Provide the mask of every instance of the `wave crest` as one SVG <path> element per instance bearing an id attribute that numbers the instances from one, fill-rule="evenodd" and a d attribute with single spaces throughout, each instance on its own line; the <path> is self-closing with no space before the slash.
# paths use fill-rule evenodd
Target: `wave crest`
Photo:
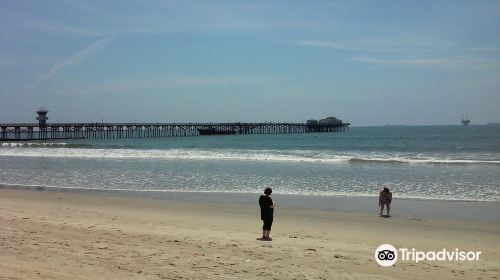
<path id="1" fill-rule="evenodd" d="M 47 143 L 40 143 L 40 146 L 27 145 L 29 146 L 7 145 L 13 143 L 3 143 L 0 149 L 0 156 L 23 157 L 66 158 L 127 159 L 149 159 L 172 160 L 226 160 L 249 161 L 290 162 L 309 162 L 333 164 L 347 163 L 352 164 L 450 164 L 455 165 L 478 164 L 500 164 L 500 160 L 493 155 L 488 154 L 480 155 L 423 155 L 378 153 L 346 152 L 302 150 L 247 150 L 213 149 L 202 150 L 196 149 L 169 149 L 165 150 L 151 149 L 135 149 L 119 147 L 113 148 L 95 148 L 89 149 L 84 146 L 87 144 Z"/>

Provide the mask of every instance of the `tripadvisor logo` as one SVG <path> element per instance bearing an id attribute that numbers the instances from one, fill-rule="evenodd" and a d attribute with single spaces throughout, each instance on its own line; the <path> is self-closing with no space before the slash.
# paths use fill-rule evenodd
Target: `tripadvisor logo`
<path id="1" fill-rule="evenodd" d="M 401 248 L 398 250 L 393 246 L 389 244 L 381 244 L 375 251 L 375 260 L 380 266 L 387 267 L 394 265 L 398 260 L 398 254 L 401 261 L 406 261 L 418 263 L 422 261 L 479 261 L 480 259 L 481 251 L 463 251 L 456 248 L 453 250 L 448 250 L 444 248 L 438 251 L 420 251 L 415 249 Z"/>
<path id="2" fill-rule="evenodd" d="M 395 264 L 398 258 L 398 253 L 395 247 L 389 244 L 381 244 L 375 251 L 375 259 L 379 265 L 386 267 L 387 267 L 391 266 Z"/>

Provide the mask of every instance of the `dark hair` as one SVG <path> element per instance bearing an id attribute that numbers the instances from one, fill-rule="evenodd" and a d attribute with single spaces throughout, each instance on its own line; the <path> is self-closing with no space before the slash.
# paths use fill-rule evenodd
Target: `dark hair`
<path id="1" fill-rule="evenodd" d="M 272 193 L 272 189 L 271 188 L 267 188 L 263 191 L 265 192 L 263 193 L 268 195 Z"/>
<path id="2" fill-rule="evenodd" d="M 384 187 L 383 192 L 385 193 L 389 193 L 390 192 L 388 188 L 386 187 Z"/>

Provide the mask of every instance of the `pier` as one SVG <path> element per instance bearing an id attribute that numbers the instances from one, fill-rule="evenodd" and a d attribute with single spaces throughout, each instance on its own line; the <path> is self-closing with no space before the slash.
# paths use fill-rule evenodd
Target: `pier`
<path id="1" fill-rule="evenodd" d="M 320 121 L 310 120 L 306 123 L 274 123 L 270 122 L 252 123 L 244 123 L 240 122 L 228 123 L 103 123 L 51 123 L 47 122 L 47 110 L 42 109 L 37 111 L 38 115 L 37 119 L 39 123 L 0 123 L 0 141 L 19 141 L 42 140 L 73 139 L 121 138 L 145 138 L 162 137 L 193 136 L 202 135 L 204 131 L 215 131 L 210 134 L 276 134 L 299 133 L 338 132 L 345 132 L 350 124 L 332 117 Z"/>

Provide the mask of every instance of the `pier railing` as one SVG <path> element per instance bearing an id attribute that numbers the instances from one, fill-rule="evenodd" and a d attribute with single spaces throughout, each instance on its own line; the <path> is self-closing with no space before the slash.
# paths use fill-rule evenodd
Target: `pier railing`
<path id="1" fill-rule="evenodd" d="M 203 134 L 203 131 L 212 130 L 217 132 L 212 134 L 275 134 L 298 133 L 333 132 L 344 132 L 350 124 L 341 122 L 331 123 L 317 123 L 313 124 L 297 123 L 242 123 L 238 122 L 236 123 L 48 123 L 41 127 L 39 123 L 0 123 L 0 141 L 19 141 L 40 140 L 63 139 L 106 138 L 142 138 L 159 137 L 192 136 Z"/>

